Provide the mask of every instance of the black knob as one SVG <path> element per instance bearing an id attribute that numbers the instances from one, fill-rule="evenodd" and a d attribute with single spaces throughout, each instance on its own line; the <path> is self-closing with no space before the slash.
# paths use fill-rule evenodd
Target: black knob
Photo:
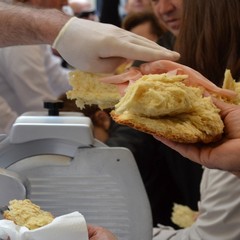
<path id="1" fill-rule="evenodd" d="M 44 101 L 44 108 L 47 109 L 48 109 L 48 115 L 51 116 L 59 116 L 59 109 L 62 109 L 64 106 L 64 102 L 60 100 L 51 101 L 51 100 L 49 101 Z"/>

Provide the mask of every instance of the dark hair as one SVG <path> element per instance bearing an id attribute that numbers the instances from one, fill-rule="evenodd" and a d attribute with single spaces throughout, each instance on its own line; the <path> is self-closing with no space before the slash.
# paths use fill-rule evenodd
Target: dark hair
<path id="1" fill-rule="evenodd" d="M 155 34 L 156 36 L 160 37 L 164 31 L 162 27 L 160 25 L 153 12 L 142 12 L 140 13 L 131 13 L 129 14 L 123 19 L 122 28 L 126 30 L 130 31 L 135 27 L 141 24 L 146 22 L 150 22 L 151 24 L 151 33 Z"/>
<path id="2" fill-rule="evenodd" d="M 224 77 L 224 73 L 226 68 L 230 69 L 235 79 L 239 79 L 240 75 L 240 19 L 239 15 L 240 11 L 240 0 L 184 0 L 183 15 L 181 29 L 178 37 L 177 38 L 175 49 L 180 52 L 181 56 L 180 62 L 193 68 L 200 72 L 217 85 L 221 86 Z"/>

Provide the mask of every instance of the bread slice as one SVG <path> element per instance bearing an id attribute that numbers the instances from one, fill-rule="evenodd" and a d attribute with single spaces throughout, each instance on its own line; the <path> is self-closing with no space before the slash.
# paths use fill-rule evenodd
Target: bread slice
<path id="1" fill-rule="evenodd" d="M 70 77 L 70 83 L 73 87 L 73 90 L 67 92 L 67 98 L 76 99 L 76 103 L 78 107 L 82 108 L 86 105 L 97 104 L 102 108 L 113 108 L 111 115 L 114 120 L 120 124 L 127 125 L 141 131 L 159 136 L 162 136 L 171 140 L 179 142 L 190 143 L 202 142 L 207 143 L 219 140 L 223 132 L 223 123 L 219 114 L 219 110 L 212 102 L 210 97 L 203 97 L 204 88 L 186 86 L 182 81 L 189 76 L 185 75 L 153 74 L 145 75 L 132 84 L 127 87 L 125 95 L 122 98 L 115 84 L 108 84 L 98 81 L 99 76 L 93 74 L 74 71 Z"/>
<path id="2" fill-rule="evenodd" d="M 232 103 L 238 105 L 240 104 L 240 82 L 236 82 L 233 78 L 231 74 L 231 71 L 228 69 L 226 69 L 224 79 L 222 88 L 224 89 L 228 89 L 236 92 L 237 93 L 238 93 L 237 97 L 230 101 L 228 100 L 230 99 L 223 99 L 224 101 Z"/>
<path id="3" fill-rule="evenodd" d="M 203 96 L 203 89 L 196 87 L 191 87 L 184 85 L 183 80 L 188 77 L 185 75 L 169 76 L 166 74 L 154 74 L 143 76 L 127 89 L 126 93 L 115 106 L 115 110 L 111 111 L 111 115 L 116 122 L 127 125 L 144 132 L 164 137 L 177 142 L 191 143 L 202 142 L 207 143 L 219 140 L 223 132 L 223 123 L 219 114 L 219 110 L 212 102 L 211 98 Z"/>
<path id="4" fill-rule="evenodd" d="M 199 212 L 193 210 L 187 206 L 175 203 L 174 202 L 173 210 L 171 218 L 172 222 L 182 228 L 184 228 L 191 227 L 192 225 L 196 220 L 199 214 Z"/>
<path id="5" fill-rule="evenodd" d="M 40 227 L 44 226 L 52 222 L 54 218 L 51 213 L 41 210 L 39 206 L 35 204 L 34 204 L 28 199 L 24 199 L 26 200 L 13 200 L 9 202 L 9 207 L 8 205 L 9 210 L 7 210 L 3 213 L 3 217 L 6 219 L 11 220 L 17 225 L 26 227 L 30 230 L 36 229 Z"/>
<path id="6" fill-rule="evenodd" d="M 72 89 L 66 93 L 68 99 L 76 99 L 76 105 L 81 109 L 83 109 L 85 105 L 98 105 L 102 109 L 111 108 L 120 100 L 121 96 L 116 85 L 112 84 L 101 83 L 98 78 L 102 77 L 102 75 L 84 72 L 78 70 L 70 72 L 70 76 L 69 80 L 71 87 L 72 85 Z"/>

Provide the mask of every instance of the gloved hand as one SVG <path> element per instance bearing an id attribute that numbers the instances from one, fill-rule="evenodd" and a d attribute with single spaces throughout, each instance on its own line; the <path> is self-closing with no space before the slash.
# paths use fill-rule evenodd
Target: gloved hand
<path id="1" fill-rule="evenodd" d="M 68 63 L 74 67 L 83 71 L 96 72 L 112 72 L 122 63 L 127 59 L 147 61 L 153 61 L 161 59 L 176 60 L 179 58 L 179 54 L 166 49 L 160 46 L 156 43 L 140 36 L 124 30 L 113 25 L 100 23 L 88 20 L 80 19 L 73 16 L 64 26 L 59 33 L 53 44 L 53 46 Z"/>

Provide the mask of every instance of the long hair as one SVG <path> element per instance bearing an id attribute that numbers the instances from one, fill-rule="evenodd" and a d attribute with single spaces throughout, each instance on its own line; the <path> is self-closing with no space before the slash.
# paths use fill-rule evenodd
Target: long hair
<path id="1" fill-rule="evenodd" d="M 184 0 L 183 15 L 181 29 L 175 45 L 176 50 L 180 52 L 181 56 L 180 62 L 193 68 L 200 72 L 210 80 L 221 87 L 224 76 L 224 73 L 226 68 L 230 69 L 234 78 L 238 80 L 240 76 L 240 0 Z"/>

